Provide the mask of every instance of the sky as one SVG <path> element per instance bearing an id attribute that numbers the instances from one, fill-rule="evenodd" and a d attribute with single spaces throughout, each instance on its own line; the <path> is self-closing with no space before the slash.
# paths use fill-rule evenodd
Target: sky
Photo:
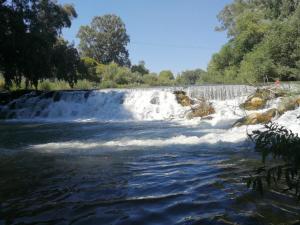
<path id="1" fill-rule="evenodd" d="M 233 1 L 230 0 L 58 0 L 60 4 L 69 3 L 74 5 L 78 14 L 77 18 L 73 20 L 72 27 L 64 30 L 63 35 L 66 39 L 78 45 L 79 41 L 76 37 L 78 31 L 81 25 L 89 25 L 93 17 L 108 14 L 115 14 L 121 17 L 126 26 L 127 32 L 130 37 L 130 44 L 127 46 L 132 64 L 137 64 L 140 60 L 144 60 L 148 69 L 153 72 L 159 72 L 162 70 L 171 70 L 176 74 L 182 71 L 186 70 L 199 68 L 206 69 L 209 62 L 213 54 L 219 51 L 222 46 L 227 42 L 227 37 L 225 32 L 216 32 L 215 27 L 219 25 L 217 15 L 225 5 Z"/>

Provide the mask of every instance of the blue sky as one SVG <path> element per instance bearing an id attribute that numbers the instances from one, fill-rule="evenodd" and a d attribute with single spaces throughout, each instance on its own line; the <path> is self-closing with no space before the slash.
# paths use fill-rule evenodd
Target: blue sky
<path id="1" fill-rule="evenodd" d="M 217 52 L 227 40 L 225 32 L 216 32 L 214 29 L 219 23 L 216 17 L 219 11 L 232 0 L 59 0 L 58 3 L 72 3 L 75 7 L 79 16 L 74 20 L 71 29 L 65 29 L 63 33 L 65 38 L 72 42 L 80 43 L 76 36 L 80 26 L 89 24 L 94 16 L 98 16 L 112 13 L 120 16 L 126 25 L 127 31 L 130 37 L 131 41 L 128 47 L 132 63 L 134 64 L 143 59 L 146 63 L 146 67 L 154 72 L 158 72 L 162 70 L 169 69 L 176 73 L 189 69 L 201 68 L 206 69 L 208 63 L 213 53 Z"/>

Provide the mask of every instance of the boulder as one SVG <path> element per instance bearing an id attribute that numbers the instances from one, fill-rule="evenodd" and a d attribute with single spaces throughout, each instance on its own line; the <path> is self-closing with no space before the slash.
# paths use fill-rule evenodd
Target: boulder
<path id="1" fill-rule="evenodd" d="M 294 110 L 300 106 L 300 98 L 299 96 L 297 97 L 293 97 L 283 98 L 278 107 L 278 111 L 280 115 L 281 115 L 287 111 Z"/>
<path id="2" fill-rule="evenodd" d="M 277 108 L 277 109 L 274 108 L 267 111 L 263 113 L 253 113 L 249 115 L 244 117 L 236 122 L 233 126 L 253 125 L 256 124 L 263 123 L 267 123 L 271 121 L 274 117 L 279 116 L 280 116 L 286 112 L 292 110 L 294 110 L 300 106 L 300 98 L 299 96 L 297 97 L 287 97 L 282 99 Z"/>
<path id="3" fill-rule="evenodd" d="M 285 91 L 280 89 L 269 89 L 263 88 L 265 89 L 257 89 L 255 93 L 247 98 L 247 99 L 244 103 L 240 105 L 240 108 L 247 110 L 256 110 L 263 109 L 266 105 L 267 101 L 272 99 L 281 97 L 285 97 L 289 94 Z"/>
<path id="4" fill-rule="evenodd" d="M 186 92 L 182 91 L 175 91 L 174 93 L 176 97 L 177 102 L 181 105 L 184 106 L 184 107 L 193 105 L 193 100 L 189 98 L 186 94 Z"/>
<path id="5" fill-rule="evenodd" d="M 159 105 L 160 103 L 160 101 L 159 97 L 155 97 L 151 99 L 150 103 L 154 105 Z"/>
<path id="6" fill-rule="evenodd" d="M 300 97 L 296 99 L 296 103 L 298 106 L 299 108 L 300 104 Z"/>
<path id="7" fill-rule="evenodd" d="M 279 113 L 277 109 L 274 108 L 262 113 L 255 113 L 249 114 L 249 115 L 244 117 L 236 122 L 236 123 L 232 126 L 237 127 L 245 125 L 252 125 L 264 123 L 263 124 L 270 122 L 274 117 L 275 117 L 280 114 Z"/>
<path id="8" fill-rule="evenodd" d="M 203 101 L 199 103 L 199 104 L 192 108 L 191 112 L 189 114 L 188 112 L 187 118 L 190 119 L 197 117 L 206 118 L 210 119 L 209 118 L 208 116 L 215 113 L 215 109 L 213 108 L 212 104 L 205 101 Z"/>
<path id="9" fill-rule="evenodd" d="M 265 106 L 268 100 L 272 99 L 272 94 L 270 90 L 266 89 L 257 89 L 255 93 L 252 95 L 248 97 L 248 98 L 244 103 L 240 105 L 240 108 L 247 110 L 254 110 L 263 109 Z"/>

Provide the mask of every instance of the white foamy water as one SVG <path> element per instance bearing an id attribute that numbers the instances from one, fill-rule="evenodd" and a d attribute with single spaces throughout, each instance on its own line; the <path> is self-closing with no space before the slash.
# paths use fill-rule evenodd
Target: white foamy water
<path id="1" fill-rule="evenodd" d="M 256 129 L 262 129 L 263 125 L 245 126 L 237 128 L 232 128 L 232 125 L 239 119 L 255 111 L 247 111 L 240 109 L 239 105 L 244 102 L 251 89 L 246 86 L 231 86 L 227 89 L 221 86 L 215 87 L 195 87 L 187 89 L 190 96 L 195 98 L 207 96 L 215 109 L 216 113 L 212 115 L 210 119 L 205 119 L 197 118 L 190 120 L 186 119 L 187 113 L 191 111 L 191 107 L 182 107 L 177 101 L 172 89 L 164 89 L 160 88 L 152 89 L 90 91 L 58 92 L 45 94 L 41 96 L 28 95 L 11 103 L 0 110 L 1 114 L 6 114 L 8 118 L 33 121 L 41 120 L 50 121 L 109 121 L 113 122 L 120 121 L 133 121 L 137 122 L 150 121 L 167 121 L 171 122 L 176 126 L 180 125 L 186 127 L 186 130 L 198 128 L 194 135 L 192 134 L 187 135 L 181 131 L 164 138 L 158 135 L 135 138 L 133 136 L 104 141 L 97 140 L 58 142 L 52 142 L 44 144 L 31 145 L 35 149 L 54 151 L 60 149 L 92 149 L 104 147 L 127 147 L 142 146 L 140 147 L 179 145 L 197 145 L 201 144 L 218 146 L 222 147 L 227 145 L 246 142 L 247 140 L 247 134 Z M 298 117 L 300 114 L 300 108 L 288 112 L 274 121 L 300 135 L 300 126 Z M 269 102 L 266 109 L 256 111 L 261 112 L 275 107 L 279 104 L 280 98 Z M 223 97 L 221 96 L 223 92 L 225 93 Z"/>
<path id="2" fill-rule="evenodd" d="M 177 102 L 175 96 L 172 91 L 165 91 L 159 90 L 151 90 L 97 91 L 85 92 L 81 91 L 75 92 L 64 92 L 56 93 L 49 97 L 45 95 L 39 96 L 32 96 L 28 95 L 9 104 L 1 109 L 1 113 L 6 115 L 6 119 L 33 120 L 45 120 L 64 121 L 85 120 L 108 121 L 117 121 L 136 120 L 140 121 L 157 120 L 165 120 L 184 117 L 187 108 L 181 107 Z"/>
<path id="3" fill-rule="evenodd" d="M 204 135 L 200 137 L 196 136 L 189 136 L 181 135 L 163 139 L 162 138 L 148 139 L 131 139 L 125 138 L 117 140 L 109 141 L 105 142 L 92 140 L 81 142 L 77 141 L 71 142 L 55 142 L 30 146 L 30 148 L 44 152 L 65 152 L 65 150 L 77 150 L 96 149 L 106 147 L 113 148 L 117 147 L 121 148 L 126 147 L 126 148 L 139 147 L 162 147 L 176 145 L 207 145 L 208 148 L 210 144 L 213 145 L 213 148 L 222 147 L 234 147 L 234 144 L 243 142 L 247 140 L 246 130 L 242 128 L 237 128 L 230 131 L 226 132 L 219 130 Z M 240 135 L 236 134 L 241 131 Z"/>
<path id="4" fill-rule="evenodd" d="M 204 97 L 207 99 L 216 101 L 224 100 L 233 101 L 235 98 L 247 95 L 253 91 L 251 87 L 240 85 L 223 86 L 220 85 L 216 86 L 202 86 L 185 88 L 161 88 L 122 90 L 81 91 L 71 91 L 51 92 L 41 95 L 29 94 L 12 102 L 6 106 L 0 107 L 0 118 L 19 120 L 26 120 L 69 121 L 140 121 L 184 119 L 186 114 L 190 109 L 190 107 L 183 107 L 179 105 L 173 92 L 176 90 L 184 90 L 193 98 L 200 98 Z"/>

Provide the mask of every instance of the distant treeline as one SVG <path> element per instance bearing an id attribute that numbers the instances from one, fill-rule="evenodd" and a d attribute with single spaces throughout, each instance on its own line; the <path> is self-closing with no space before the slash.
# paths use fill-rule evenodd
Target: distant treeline
<path id="1" fill-rule="evenodd" d="M 186 85 L 195 84 L 200 81 L 205 72 L 201 69 L 183 72 L 175 78 L 172 72 L 167 70 L 163 71 L 158 74 L 152 73 L 146 68 L 143 60 L 137 65 L 131 65 L 127 45 L 130 41 L 125 25 L 119 16 L 107 15 L 95 17 L 90 25 L 81 27 L 77 35 L 80 40 L 79 50 L 62 38 L 61 30 L 71 26 L 72 20 L 78 16 L 73 6 L 68 4 L 62 5 L 53 0 L 0 0 L 0 74 L 3 78 L 0 85 L 7 89 L 14 88 L 38 88 L 39 84 L 51 89 L 51 82 L 64 87 L 66 82 L 72 87 L 84 86 L 105 88 L 143 85 L 147 86 L 166 85 Z M 76 85 L 79 80 L 81 85 Z"/>
<path id="2" fill-rule="evenodd" d="M 4 82 L 0 80 L 0 87 L 3 86 L 7 89 L 14 88 L 38 88 L 39 84 L 49 86 L 49 82 L 61 83 L 67 83 L 71 88 L 80 86 L 78 81 L 85 86 L 103 88 L 138 86 L 189 85 L 208 83 L 253 83 L 277 80 L 300 80 L 300 0 L 234 0 L 232 4 L 227 5 L 218 16 L 222 25 L 216 29 L 222 31 L 226 30 L 230 39 L 222 48 L 219 53 L 214 54 L 206 72 L 200 69 L 186 71 L 176 76 L 169 70 L 162 71 L 158 74 L 150 72 L 142 61 L 136 65 L 131 64 L 127 47 L 130 40 L 126 27 L 120 17 L 111 14 L 94 17 L 90 25 L 81 26 L 77 36 L 80 40 L 79 49 L 62 38 L 62 29 L 70 27 L 73 19 L 78 16 L 72 4 L 61 5 L 54 0 L 0 0 L 0 69 Z"/>
<path id="3" fill-rule="evenodd" d="M 214 54 L 208 68 L 207 80 L 214 82 L 220 82 L 224 83 L 232 81 L 246 83 L 253 83 L 267 81 L 273 81 L 277 79 L 287 81 L 300 80 L 300 0 L 234 0 L 232 4 L 227 5 L 220 13 L 218 17 L 222 25 L 216 29 L 222 31 L 226 30 L 230 40 L 222 48 L 218 54 Z"/>

